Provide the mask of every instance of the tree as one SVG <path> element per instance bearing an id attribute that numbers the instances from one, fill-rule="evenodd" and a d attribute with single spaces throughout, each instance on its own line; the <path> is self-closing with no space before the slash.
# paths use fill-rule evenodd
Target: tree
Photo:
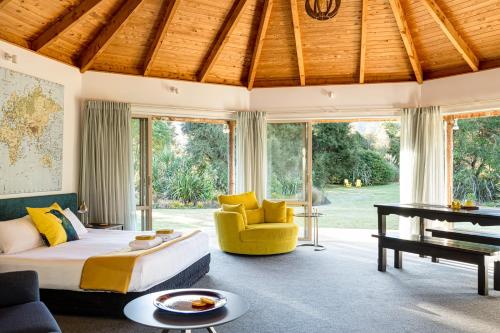
<path id="1" fill-rule="evenodd" d="M 383 125 L 389 138 L 389 146 L 386 153 L 389 157 L 390 161 L 395 164 L 395 166 L 399 167 L 400 147 L 400 124 L 396 122 L 384 122 Z"/>
<path id="2" fill-rule="evenodd" d="M 489 202 L 493 205 L 500 205 L 500 117 L 490 117 L 486 118 L 466 119 L 458 121 L 459 129 L 454 132 L 454 163 L 453 167 L 454 175 L 454 198 L 463 199 L 468 195 L 472 195 L 481 203 Z"/>
<path id="3" fill-rule="evenodd" d="M 185 154 L 198 169 L 210 169 L 209 173 L 213 174 L 213 182 L 217 191 L 223 193 L 227 193 L 228 187 L 228 134 L 224 132 L 224 125 L 220 124 L 198 123 L 187 122 L 182 124 L 182 130 L 188 139 L 185 148 Z"/>

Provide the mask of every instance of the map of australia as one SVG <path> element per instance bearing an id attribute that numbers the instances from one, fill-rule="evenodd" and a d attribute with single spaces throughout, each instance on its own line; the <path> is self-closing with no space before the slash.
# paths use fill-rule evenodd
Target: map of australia
<path id="1" fill-rule="evenodd" d="M 62 168 L 64 87 L 58 84 L 6 69 L 0 67 L 0 194 L 39 192 L 60 190 L 62 186 Z"/>

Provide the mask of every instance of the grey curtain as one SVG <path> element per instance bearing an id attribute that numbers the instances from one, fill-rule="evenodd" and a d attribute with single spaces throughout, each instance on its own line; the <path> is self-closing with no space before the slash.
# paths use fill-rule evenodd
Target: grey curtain
<path id="1" fill-rule="evenodd" d="M 440 108 L 435 106 L 403 110 L 401 115 L 400 156 L 400 202 L 405 203 L 414 203 L 442 205 L 446 203 L 446 183 L 445 128 Z M 400 231 L 405 234 L 418 234 L 418 224 L 401 218 Z M 426 222 L 428 226 L 432 223 Z"/>
<path id="2" fill-rule="evenodd" d="M 80 199 L 85 201 L 89 208 L 89 222 L 94 223 L 123 224 L 125 229 L 134 229 L 135 221 L 135 209 L 133 183 L 133 169 L 131 147 L 131 111 L 130 104 L 106 101 L 86 101 L 84 106 L 82 131 L 81 154 Z"/>
<path id="3" fill-rule="evenodd" d="M 267 130 L 266 113 L 249 111 L 251 112 L 237 112 L 236 129 L 236 190 L 238 193 L 250 191 L 255 191 L 258 200 L 260 201 L 265 198 L 266 193 L 267 171 Z"/>

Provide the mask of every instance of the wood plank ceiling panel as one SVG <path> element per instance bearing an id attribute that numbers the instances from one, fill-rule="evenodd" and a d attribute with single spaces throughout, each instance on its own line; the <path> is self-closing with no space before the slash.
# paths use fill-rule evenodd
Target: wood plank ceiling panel
<path id="1" fill-rule="evenodd" d="M 463 38 L 482 61 L 496 60 L 500 58 L 500 0 L 477 1 L 475 4 L 469 1 L 457 0 L 437 0 L 437 2 L 446 16 Z"/>
<path id="2" fill-rule="evenodd" d="M 389 1 L 385 0 L 368 0 L 367 21 L 367 35 L 365 81 L 370 82 L 401 81 L 415 81 L 415 76 L 399 31 L 399 29 L 392 10 Z"/>
<path id="3" fill-rule="evenodd" d="M 179 5 L 174 16 L 161 49 L 159 49 L 157 56 L 151 67 L 150 76 L 165 77 L 173 79 L 181 79 L 195 81 L 197 80 L 196 76 L 204 61 L 207 53 L 224 22 L 235 0 L 204 0 L 188 1 L 182 0 Z"/>
<path id="4" fill-rule="evenodd" d="M 42 31 L 49 26 L 52 21 L 59 16 L 69 11 L 70 8 L 78 4 L 79 0 L 44 1 L 34 0 L 11 0 L 4 5 L 0 12 L 0 38 L 10 41 L 17 44 L 19 43 L 24 47 L 30 47 L 30 41 Z"/>
<path id="5" fill-rule="evenodd" d="M 63 59 L 64 58 L 70 59 L 71 63 L 76 63 L 83 50 L 89 45 L 99 32 L 111 19 L 113 15 L 119 8 L 123 0 L 103 0 L 90 12 L 86 15 L 80 18 L 75 25 L 60 35 L 52 42 L 38 52 L 50 57 Z"/>
<path id="6" fill-rule="evenodd" d="M 91 69 L 101 71 L 115 72 L 142 75 L 144 63 L 149 46 L 153 43 L 154 37 L 161 20 L 160 14 L 162 11 L 162 1 L 154 0 L 144 0 L 139 9 L 132 14 L 127 22 L 117 35 L 114 36 L 111 41 L 102 54 L 98 56 Z"/>
<path id="7" fill-rule="evenodd" d="M 254 87 L 300 85 L 295 40 L 293 29 L 292 16 L 290 4 L 290 0 L 274 0 L 271 14 L 271 18 L 264 41 L 260 61 L 257 68 Z"/>
<path id="8" fill-rule="evenodd" d="M 470 68 L 431 16 L 423 4 L 421 0 L 400 0 L 405 11 L 409 26 L 415 45 L 417 49 L 425 79 L 431 77 L 433 72 L 447 71 L 456 69 L 460 72 L 471 72 Z"/>
<path id="9" fill-rule="evenodd" d="M 240 20 L 228 40 L 214 66 L 208 75 L 207 82 L 237 85 L 244 85 L 246 84 L 252 53 L 260 18 L 260 14 L 263 6 L 263 1 L 259 0 L 249 0 Z"/>
<path id="10" fill-rule="evenodd" d="M 329 20 L 323 21 L 319 21 L 309 17 L 305 11 L 305 0 L 299 0 L 298 4 L 300 19 L 302 36 L 304 60 L 306 79 L 306 84 L 351 83 L 355 83 L 359 82 L 359 62 L 361 42 L 361 26 L 362 4 L 361 0 L 342 1 L 340 9 L 335 17 Z"/>

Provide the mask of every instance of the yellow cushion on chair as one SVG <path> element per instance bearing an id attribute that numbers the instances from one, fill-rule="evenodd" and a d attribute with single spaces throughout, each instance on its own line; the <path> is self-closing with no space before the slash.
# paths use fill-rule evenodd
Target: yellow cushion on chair
<path id="1" fill-rule="evenodd" d="M 245 225 L 247 225 L 247 218 L 245 208 L 246 207 L 242 204 L 233 205 L 229 204 L 222 204 L 222 211 L 231 212 L 235 212 L 241 214 L 243 218 Z"/>
<path id="2" fill-rule="evenodd" d="M 219 195 L 218 200 L 221 205 L 224 204 L 228 204 L 232 205 L 243 204 L 245 207 L 245 209 L 250 210 L 259 208 L 258 202 L 256 197 L 255 192 L 248 192 L 244 193 L 235 195 Z"/>
<path id="3" fill-rule="evenodd" d="M 253 224 L 264 223 L 265 221 L 264 209 L 262 208 L 256 208 L 258 209 L 246 210 L 247 224 L 249 225 Z"/>
<path id="4" fill-rule="evenodd" d="M 267 200 L 263 200 L 263 206 L 265 217 L 265 223 L 287 223 L 287 209 L 285 201 L 276 202 L 272 202 Z"/>

